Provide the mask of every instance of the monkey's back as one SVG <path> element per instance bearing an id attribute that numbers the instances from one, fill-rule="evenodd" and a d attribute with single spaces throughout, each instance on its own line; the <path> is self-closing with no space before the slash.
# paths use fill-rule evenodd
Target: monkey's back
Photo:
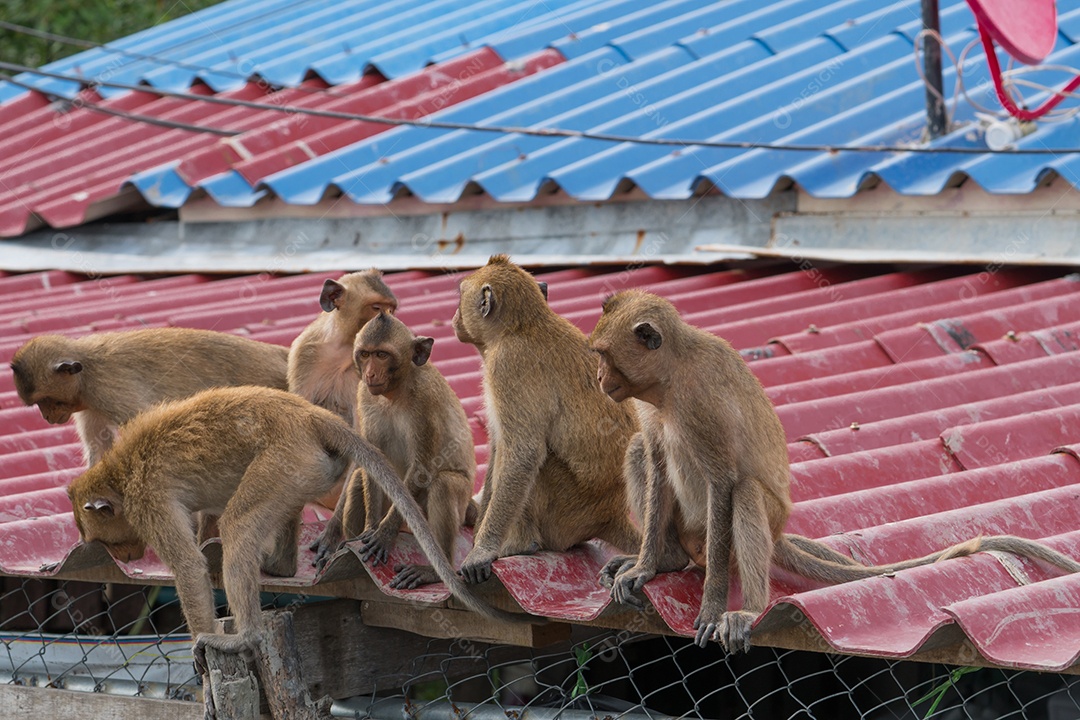
<path id="1" fill-rule="evenodd" d="M 123 486 L 122 493 L 136 499 L 175 491 L 192 494 L 188 504 L 192 510 L 207 510 L 220 513 L 243 480 L 251 462 L 277 463 L 276 472 L 283 481 L 315 477 L 322 473 L 338 473 L 345 460 L 324 446 L 325 427 L 339 425 L 347 429 L 341 418 L 290 393 L 273 388 L 243 386 L 208 390 L 175 402 L 164 403 L 141 414 L 122 427 L 120 439 L 101 461 Z"/>
<path id="2" fill-rule="evenodd" d="M 631 407 L 610 401 L 595 380 L 595 361 L 583 333 L 566 320 L 551 312 L 545 322 L 524 333 L 505 339 L 484 358 L 485 399 L 489 420 L 494 422 L 496 434 L 529 433 L 542 437 L 548 455 L 540 471 L 536 491 L 530 501 L 546 517 L 563 516 L 568 527 L 589 528 L 589 517 L 610 517 L 626 514 L 626 492 L 621 470 L 628 443 L 637 429 L 637 419 Z M 556 527 L 549 545 L 567 544 Z"/>

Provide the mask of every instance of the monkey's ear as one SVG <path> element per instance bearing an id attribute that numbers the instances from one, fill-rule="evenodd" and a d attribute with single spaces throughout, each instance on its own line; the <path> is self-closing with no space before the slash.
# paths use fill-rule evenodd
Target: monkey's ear
<path id="1" fill-rule="evenodd" d="M 425 364 L 429 360 L 434 340 L 432 337 L 421 336 L 416 338 L 413 343 L 413 349 L 412 360 L 413 364 L 419 367 Z"/>
<path id="2" fill-rule="evenodd" d="M 495 308 L 495 298 L 493 290 L 489 284 L 485 284 L 481 290 L 481 298 L 479 308 L 481 316 L 487 318 Z"/>
<path id="3" fill-rule="evenodd" d="M 80 373 L 83 368 L 82 364 L 78 361 L 59 361 L 54 367 L 55 372 L 72 375 Z"/>
<path id="4" fill-rule="evenodd" d="M 662 337 L 658 330 L 647 321 L 643 321 L 634 326 L 633 330 L 637 338 L 650 350 L 654 350 L 660 347 L 662 343 Z"/>
<path id="5" fill-rule="evenodd" d="M 336 309 L 341 298 L 345 291 L 345 287 L 333 279 L 327 279 L 324 283 L 320 296 L 320 304 L 322 309 L 326 312 L 331 312 Z"/>
<path id="6" fill-rule="evenodd" d="M 544 297 L 545 301 L 548 300 L 548 283 L 539 280 L 538 285 Z"/>

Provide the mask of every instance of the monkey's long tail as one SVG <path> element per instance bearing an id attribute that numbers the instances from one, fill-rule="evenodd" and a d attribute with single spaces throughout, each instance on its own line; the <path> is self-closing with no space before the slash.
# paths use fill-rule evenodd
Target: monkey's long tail
<path id="1" fill-rule="evenodd" d="M 783 534 L 776 544 L 774 552 L 774 561 L 785 569 L 811 579 L 832 584 L 838 584 L 878 576 L 933 563 L 940 560 L 972 554 L 986 548 L 982 546 L 985 538 L 976 538 L 919 558 L 884 565 L 870 566 L 861 565 L 822 544 L 808 538 Z"/>
<path id="2" fill-rule="evenodd" d="M 459 577 L 441 550 L 420 508 L 397 474 L 390 466 L 381 452 L 342 423 L 322 422 L 324 438 L 330 450 L 350 456 L 375 480 L 397 508 L 418 541 L 439 577 L 459 600 L 473 611 L 494 619 L 517 623 L 538 621 L 530 616 L 505 612 L 491 606 L 477 598 Z"/>
<path id="3" fill-rule="evenodd" d="M 1080 572 L 1080 563 L 1036 541 L 1012 536 L 993 536 L 979 537 L 957 544 L 938 552 L 919 558 L 880 566 L 864 566 L 816 541 L 800 536 L 784 534 L 776 545 L 775 560 L 781 567 L 809 578 L 835 584 L 891 573 L 956 557 L 960 557 L 983 551 L 1006 552 L 1038 560 L 1072 573 Z"/>

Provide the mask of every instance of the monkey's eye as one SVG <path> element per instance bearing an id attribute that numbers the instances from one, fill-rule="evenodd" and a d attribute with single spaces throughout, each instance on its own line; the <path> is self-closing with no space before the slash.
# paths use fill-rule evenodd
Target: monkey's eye
<path id="1" fill-rule="evenodd" d="M 376 357 L 381 360 L 384 360 L 388 358 L 388 353 L 385 351 L 377 351 L 376 353 Z"/>
<path id="2" fill-rule="evenodd" d="M 366 360 L 370 357 L 371 353 L 368 351 L 361 350 L 359 353 L 359 357 Z"/>

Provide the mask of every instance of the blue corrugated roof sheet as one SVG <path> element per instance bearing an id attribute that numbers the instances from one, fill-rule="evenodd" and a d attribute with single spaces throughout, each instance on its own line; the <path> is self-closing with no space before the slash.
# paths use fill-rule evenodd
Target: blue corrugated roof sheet
<path id="1" fill-rule="evenodd" d="M 802 144 L 920 144 L 925 123 L 925 89 L 916 67 L 913 41 L 921 26 L 919 1 L 822 0 L 666 0 L 645 5 L 627 0 L 484 1 L 465 4 L 446 0 L 330 1 L 233 0 L 113 44 L 116 48 L 184 61 L 183 67 L 95 50 L 52 65 L 51 69 L 176 88 L 200 79 L 218 91 L 240 85 L 245 76 L 261 76 L 275 84 L 294 85 L 313 72 L 332 84 L 356 80 L 366 68 L 397 77 L 486 46 L 510 63 L 552 47 L 568 61 L 431 115 L 433 119 L 479 124 L 556 128 L 652 138 Z M 262 178 L 231 170 L 188 185 L 168 164 L 133 175 L 130 181 L 152 204 L 177 206 L 199 188 L 224 205 L 248 206 L 270 193 L 291 204 L 312 204 L 336 189 L 356 203 L 384 203 L 405 192 L 431 203 L 453 203 L 465 192 L 480 190 L 500 201 L 529 201 L 544 189 L 557 188 L 580 200 L 603 200 L 632 185 L 654 198 L 682 199 L 712 185 L 733 198 L 757 198 L 793 183 L 818 197 L 846 197 L 878 179 L 902 194 L 931 195 L 967 176 L 993 193 L 1027 193 L 1053 171 L 1071 180 L 1080 174 L 1080 156 L 992 156 L 772 151 L 647 145 L 576 138 L 542 137 L 404 127 L 394 129 Z M 1059 42 L 1046 64 L 1080 65 L 1080 0 L 1061 0 Z M 942 33 L 956 56 L 977 38 L 974 17 L 963 0 L 941 0 Z M 1080 121 L 1043 122 L 1019 146 L 1080 148 Z M 986 106 L 997 107 L 980 44 L 974 43 L 963 71 L 968 93 Z M 961 96 L 954 112 L 958 127 L 935 146 L 983 147 L 972 104 Z M 951 100 L 956 70 L 946 62 L 945 84 Z M 57 81 L 37 80 L 53 91 Z M 1045 83 L 1060 84 L 1061 73 Z"/>

